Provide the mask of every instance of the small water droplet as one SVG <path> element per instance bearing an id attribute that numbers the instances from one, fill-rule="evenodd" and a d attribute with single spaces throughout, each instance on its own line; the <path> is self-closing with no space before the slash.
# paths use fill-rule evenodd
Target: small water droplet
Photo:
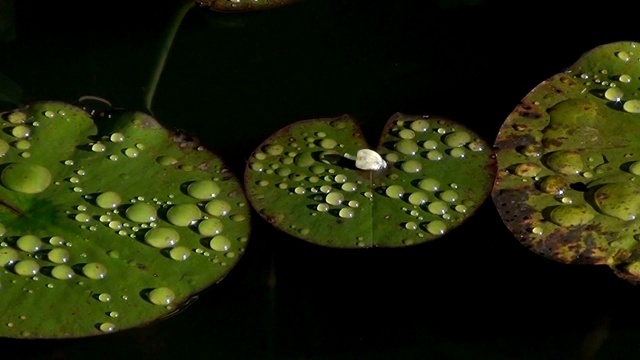
<path id="1" fill-rule="evenodd" d="M 91 219 L 90 215 L 89 215 L 85 213 L 78 213 L 77 215 L 76 213 L 75 219 L 76 221 L 86 223 L 90 221 Z"/>
<path id="2" fill-rule="evenodd" d="M 96 142 L 91 146 L 91 150 L 95 152 L 103 152 L 106 150 L 106 146 L 100 142 Z"/>
<path id="3" fill-rule="evenodd" d="M 110 139 L 112 142 L 117 143 L 122 142 L 125 140 L 125 136 L 121 133 L 117 132 L 112 134 L 111 133 Z"/>
<path id="4" fill-rule="evenodd" d="M 116 329 L 116 325 L 110 322 L 106 322 L 99 325 L 99 329 L 103 332 L 107 333 L 114 332 Z"/>
<path id="5" fill-rule="evenodd" d="M 339 210 L 339 215 L 341 218 L 345 218 L 349 219 L 354 217 L 355 213 L 355 211 L 351 208 L 343 208 Z"/>
<path id="6" fill-rule="evenodd" d="M 131 148 L 127 148 L 122 152 L 129 158 L 136 158 L 139 156 L 139 152 L 138 149 L 130 147 Z"/>

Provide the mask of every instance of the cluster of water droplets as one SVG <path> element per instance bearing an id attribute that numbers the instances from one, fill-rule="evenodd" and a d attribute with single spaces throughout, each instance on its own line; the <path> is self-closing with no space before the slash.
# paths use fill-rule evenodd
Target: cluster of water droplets
<path id="1" fill-rule="evenodd" d="M 338 141 L 328 134 L 344 131 L 345 123 L 340 121 L 320 124 L 312 130 L 291 131 L 288 138 L 279 138 L 265 144 L 253 154 L 248 164 L 252 177 L 255 193 L 254 198 L 263 201 L 280 192 L 285 193 L 312 217 L 330 218 L 339 221 L 370 222 L 372 218 L 362 218 L 360 214 L 368 208 L 367 216 L 371 217 L 371 208 L 376 206 L 376 197 L 381 196 L 398 201 L 398 213 L 403 212 L 412 217 L 397 224 L 400 230 L 407 232 L 405 244 L 413 243 L 416 237 L 433 237 L 443 235 L 451 223 L 458 221 L 472 211 L 476 204 L 474 200 L 464 198 L 470 189 L 459 189 L 457 184 L 437 175 L 431 168 L 434 164 L 452 161 L 464 162 L 480 154 L 486 154 L 486 144 L 468 131 L 441 120 L 432 120 L 426 117 L 396 120 L 383 142 L 381 154 L 390 167 L 377 171 L 387 175 L 383 180 L 378 174 L 357 170 L 350 161 L 354 159 L 355 152 L 352 144 Z M 293 222 L 287 225 L 299 235 L 313 237 L 309 228 Z M 356 246 L 366 246 L 371 243 L 370 234 L 353 234 Z M 286 221 L 285 214 L 277 214 L 274 220 L 278 222 Z"/>
<path id="2" fill-rule="evenodd" d="M 152 156 L 145 166 L 159 167 L 161 173 L 179 172 L 183 175 L 177 178 L 192 179 L 175 183 L 172 188 L 158 189 L 165 195 L 153 195 L 159 191 L 151 188 L 148 195 L 124 196 L 131 193 L 128 181 L 136 179 L 124 172 L 110 182 L 103 181 L 104 169 L 93 175 L 91 161 L 107 161 L 113 164 L 109 174 L 119 174 L 118 166 L 131 166 L 125 161 L 139 161 L 146 156 L 146 146 L 141 142 L 129 142 L 125 133 L 116 132 L 77 147 L 78 156 L 58 160 L 53 164 L 42 156 L 32 158 L 28 150 L 46 136 L 37 132 L 41 121 L 66 121 L 66 110 L 44 111 L 38 118 L 20 110 L 4 115 L 2 126 L 5 130 L 0 139 L 0 159 L 6 160 L 0 175 L 1 185 L 9 191 L 3 204 L 10 211 L 24 211 L 18 207 L 41 194 L 60 194 L 67 205 L 59 205 L 56 209 L 64 212 L 63 220 L 69 224 L 47 224 L 52 228 L 59 225 L 80 229 L 48 234 L 42 229 L 18 232 L 12 230 L 11 215 L 0 223 L 0 264 L 4 269 L 1 286 L 22 286 L 26 294 L 53 289 L 67 289 L 74 286 L 87 286 L 102 289 L 109 287 L 98 283 L 109 280 L 110 267 L 124 264 L 135 267 L 139 264 L 135 256 L 124 257 L 119 249 L 139 246 L 149 249 L 162 259 L 182 263 L 188 262 L 195 255 L 217 266 L 225 267 L 244 250 L 247 237 L 234 235 L 226 228 L 234 228 L 233 224 L 247 222 L 243 200 L 235 201 L 227 200 L 223 173 L 209 174 L 197 171 L 204 166 L 182 163 L 173 155 Z M 148 303 L 170 308 L 177 297 L 170 284 L 153 287 L 144 293 L 139 289 L 135 295 Z M 113 310 L 107 312 L 109 318 L 98 323 L 95 328 L 104 332 L 114 332 L 120 312 Z M 102 292 L 96 298 L 97 303 L 109 303 L 112 297 L 108 292 Z M 12 328 L 18 323 L 10 319 L 5 325 Z M 121 294 L 118 299 L 127 300 L 131 294 Z M 103 249 L 105 253 L 96 253 L 96 249 Z M 163 284 L 161 279 L 153 284 Z M 122 240 L 128 242 L 123 248 Z"/>

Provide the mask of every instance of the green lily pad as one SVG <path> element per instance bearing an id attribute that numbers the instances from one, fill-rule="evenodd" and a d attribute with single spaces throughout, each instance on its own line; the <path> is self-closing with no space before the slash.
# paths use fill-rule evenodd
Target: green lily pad
<path id="1" fill-rule="evenodd" d="M 211 10 L 226 12 L 247 11 L 268 9 L 281 6 L 295 2 L 300 0 L 192 0 L 201 6 L 209 7 Z"/>
<path id="2" fill-rule="evenodd" d="M 617 42 L 599 46 L 586 53 L 566 71 L 555 75 L 540 84 L 528 94 L 509 116 L 502 126 L 495 142 L 499 170 L 492 194 L 493 200 L 505 224 L 522 243 L 538 254 L 563 263 L 607 264 L 620 276 L 632 282 L 640 280 L 640 224 L 637 219 L 640 211 L 640 96 L 638 92 L 640 73 L 640 50 L 634 42 Z"/>
<path id="3" fill-rule="evenodd" d="M 216 156 L 185 135 L 166 130 L 148 115 L 138 112 L 114 111 L 95 121 L 81 108 L 59 102 L 40 102 L 1 115 L 0 123 L 0 264 L 4 269 L 0 274 L 0 305 L 2 309 L 1 337 L 48 338 L 92 336 L 143 325 L 175 312 L 196 293 L 223 278 L 243 254 L 249 231 L 249 211 L 239 182 Z"/>
<path id="4" fill-rule="evenodd" d="M 369 148 L 356 121 L 349 116 L 301 121 L 285 127 L 271 136 L 254 151 L 249 160 L 245 172 L 245 187 L 249 201 L 262 217 L 283 231 L 310 242 L 329 247 L 343 248 L 398 247 L 421 243 L 440 237 L 460 224 L 474 212 L 488 196 L 495 173 L 493 156 L 490 148 L 477 134 L 457 123 L 441 117 L 416 116 L 397 113 L 386 124 L 377 151 L 386 167 L 375 170 L 363 170 L 361 165 L 382 164 L 374 158 L 355 157 L 359 150 Z"/>

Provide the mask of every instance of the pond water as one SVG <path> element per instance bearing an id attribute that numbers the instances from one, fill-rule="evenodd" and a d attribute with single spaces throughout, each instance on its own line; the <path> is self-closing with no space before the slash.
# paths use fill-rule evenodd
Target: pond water
<path id="1" fill-rule="evenodd" d="M 56 340 L 0 340 L 2 352 L 19 351 L 21 356 L 34 359 L 169 358 L 266 359 L 399 359 L 422 358 L 449 359 L 620 359 L 640 356 L 639 289 L 615 276 L 608 268 L 563 265 L 541 257 L 521 246 L 503 224 L 490 199 L 464 225 L 433 242 L 400 249 L 337 250 L 310 244 L 279 232 L 254 213 L 248 251 L 224 280 L 199 294 L 199 298 L 180 314 L 147 326 L 92 338 Z M 550 1 L 527 1 L 508 6 L 487 0 L 454 1 L 307 0 L 282 8 L 252 13 L 222 14 L 195 7 L 186 15 L 174 42 L 154 100 L 153 115 L 164 125 L 193 133 L 224 159 L 234 173 L 241 177 L 247 159 L 258 144 L 281 127 L 300 120 L 350 114 L 359 120 L 372 144 L 388 118 L 396 113 L 441 115 L 463 123 L 492 143 L 501 124 L 518 103 L 538 83 L 570 66 L 581 54 L 601 44 L 624 40 L 640 40 L 640 29 L 631 21 L 579 5 L 558 5 Z M 13 18 L 0 14 L 0 30 L 9 29 L 0 47 L 0 72 L 24 89 L 22 101 L 53 100 L 72 102 L 87 94 L 107 99 L 116 107 L 143 110 L 143 96 L 156 57 L 159 40 L 173 8 L 167 5 L 139 9 L 130 2 L 116 1 L 94 7 L 15 1 Z"/>

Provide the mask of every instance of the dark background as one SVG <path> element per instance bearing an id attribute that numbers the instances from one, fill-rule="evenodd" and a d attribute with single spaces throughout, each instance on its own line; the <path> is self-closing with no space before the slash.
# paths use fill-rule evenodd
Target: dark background
<path id="1" fill-rule="evenodd" d="M 341 250 L 324 248 L 290 237 L 273 228 L 254 213 L 253 228 L 246 254 L 224 280 L 201 293 L 198 300 L 182 313 L 149 326 L 91 338 L 59 340 L 0 340 L 0 357 L 17 354 L 24 359 L 186 358 L 235 359 L 632 359 L 640 358 L 640 289 L 616 277 L 607 267 L 567 266 L 535 255 L 519 244 L 503 224 L 490 199 L 468 222 L 435 242 L 402 249 Z M 640 39 L 640 28 L 628 4 L 543 1 L 512 1 L 510 6 L 494 1 L 306 0 L 283 8 L 242 14 L 223 14 L 193 7 L 180 27 L 159 86 L 153 109 L 154 116 L 167 127 L 181 128 L 198 136 L 241 177 L 246 160 L 257 145 L 278 129 L 297 120 L 351 114 L 359 120 L 372 140 L 393 113 L 442 115 L 463 123 L 492 143 L 503 120 L 535 85 L 570 66 L 583 53 L 603 43 Z M 2 42 L 0 46 L 0 72 L 23 88 L 23 103 L 39 100 L 75 101 L 82 95 L 102 96 L 118 107 L 143 110 L 142 95 L 156 58 L 161 34 L 166 27 L 176 1 L 91 1 L 62 5 L 58 2 L 0 0 Z"/>

